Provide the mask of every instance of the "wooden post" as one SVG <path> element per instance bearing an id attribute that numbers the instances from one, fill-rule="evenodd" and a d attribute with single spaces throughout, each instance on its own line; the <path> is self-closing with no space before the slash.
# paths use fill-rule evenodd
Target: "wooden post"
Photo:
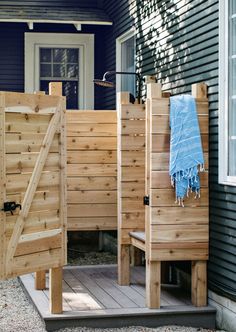
<path id="1" fill-rule="evenodd" d="M 131 266 L 138 266 L 142 265 L 142 252 L 139 248 L 132 246 L 130 249 L 131 262 Z"/>
<path id="2" fill-rule="evenodd" d="M 118 247 L 118 284 L 123 286 L 131 284 L 130 283 L 130 245 L 120 244 Z"/>
<path id="3" fill-rule="evenodd" d="M 38 290 L 42 290 L 46 289 L 46 271 L 40 271 L 35 273 L 35 289 Z"/>
<path id="4" fill-rule="evenodd" d="M 35 273 L 35 289 L 38 290 L 42 290 L 46 289 L 46 271 L 39 271 Z M 45 91 L 35 91 L 34 94 L 41 95 L 45 95 Z"/>
<path id="5" fill-rule="evenodd" d="M 46 289 L 46 271 L 40 271 L 35 273 L 35 289 L 38 290 L 42 290 Z M 60 82 L 53 82 L 49 84 L 49 95 L 53 95 L 62 96 L 62 83 Z M 45 95 L 45 92 L 43 91 L 36 91 L 35 94 L 40 95 Z"/>
<path id="6" fill-rule="evenodd" d="M 205 261 L 192 261 L 192 285 L 191 296 L 193 305 L 198 306 L 206 306 L 207 304 L 207 262 Z M 197 99 L 207 99 L 207 85 L 204 83 L 198 83 L 192 85 L 192 95 Z"/>
<path id="7" fill-rule="evenodd" d="M 192 287 L 191 285 L 192 290 L 191 292 L 192 304 L 198 307 L 201 306 L 206 306 L 207 304 L 207 262 L 205 261 L 193 261 L 192 264 Z"/>
<path id="8" fill-rule="evenodd" d="M 118 285 L 130 285 L 130 245 L 124 244 L 122 242 L 122 197 L 121 178 L 122 176 L 120 168 L 121 158 L 121 110 L 122 104 L 130 104 L 130 98 L 128 92 L 121 92 L 117 94 L 117 163 L 118 167 L 117 182 L 117 205 L 118 227 Z"/>
<path id="9" fill-rule="evenodd" d="M 49 95 L 60 96 L 62 96 L 62 82 L 53 82 L 49 83 Z"/>
<path id="10" fill-rule="evenodd" d="M 161 288 L 161 261 L 150 261 L 151 253 L 151 238 L 152 206 L 152 202 L 150 198 L 150 205 L 145 207 L 145 224 L 146 244 L 145 242 L 146 250 L 146 303 L 149 308 L 160 308 Z M 146 159 L 145 180 L 145 194 L 151 197 L 152 179 L 152 162 L 151 158 L 152 146 L 152 122 L 153 104 L 152 99 L 162 99 L 162 87 L 160 83 L 148 83 L 147 86 L 146 116 L 146 154 L 145 161 Z"/>
<path id="11" fill-rule="evenodd" d="M 198 99 L 207 99 L 207 85 L 204 83 L 197 83 L 192 85 L 192 96 Z"/>
<path id="12" fill-rule="evenodd" d="M 144 75 L 144 80 L 146 85 L 150 83 L 156 83 L 156 76 L 154 75 L 146 75 L 145 77 Z"/>
<path id="13" fill-rule="evenodd" d="M 54 268 L 50 269 L 49 274 L 49 287 L 50 299 L 49 297 L 50 303 L 50 312 L 53 314 L 59 314 L 63 312 L 62 295 L 62 284 L 63 272 L 62 267 L 56 267 L 58 268 Z M 62 96 L 62 82 L 52 82 L 50 83 L 49 84 L 49 95 Z"/>
<path id="14" fill-rule="evenodd" d="M 159 308 L 160 308 L 161 302 L 160 304 L 161 298 L 160 296 L 161 292 L 161 262 L 157 261 L 154 261 L 146 260 L 146 303 L 148 307 L 152 309 Z"/>
<path id="15" fill-rule="evenodd" d="M 147 86 L 147 98 L 149 99 L 153 99 L 151 98 L 157 99 L 162 98 L 162 89 L 161 91 L 162 85 L 159 83 L 149 83 Z"/>
<path id="16" fill-rule="evenodd" d="M 49 288 L 50 312 L 53 314 L 60 314 L 63 312 L 62 299 L 62 267 L 57 267 L 59 268 L 53 268 L 49 270 Z"/>

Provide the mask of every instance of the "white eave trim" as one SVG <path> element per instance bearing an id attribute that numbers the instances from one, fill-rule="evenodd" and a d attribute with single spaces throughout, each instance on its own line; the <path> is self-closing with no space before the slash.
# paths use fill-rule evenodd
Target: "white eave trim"
<path id="1" fill-rule="evenodd" d="M 37 19 L 32 20 L 24 19 L 0 19 L 0 22 L 17 23 L 25 23 L 29 25 L 27 26 L 33 26 L 34 23 L 48 23 L 53 24 L 51 23 L 58 24 L 71 24 L 75 26 L 88 25 L 107 25 L 111 26 L 113 23 L 109 21 L 74 21 L 56 20 Z"/>

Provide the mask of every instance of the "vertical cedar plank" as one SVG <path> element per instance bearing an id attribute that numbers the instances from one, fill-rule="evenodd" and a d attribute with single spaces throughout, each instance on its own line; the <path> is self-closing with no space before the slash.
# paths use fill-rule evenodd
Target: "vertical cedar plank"
<path id="1" fill-rule="evenodd" d="M 62 96 L 62 82 L 53 82 L 49 83 L 49 95 L 60 96 Z"/>
<path id="2" fill-rule="evenodd" d="M 122 233 L 121 235 L 122 219 L 122 203 L 121 180 L 121 169 L 120 165 L 121 161 L 121 118 L 122 104 L 129 104 L 129 92 L 121 92 L 117 94 L 117 163 L 118 167 L 117 178 L 117 206 L 118 228 L 118 281 L 119 285 L 130 285 L 130 246 L 121 244 L 121 239 Z"/>
<path id="3" fill-rule="evenodd" d="M 66 103 L 66 99 L 63 97 L 62 108 L 60 123 L 60 149 L 59 153 L 60 157 L 60 222 L 62 229 L 62 234 L 63 238 L 62 245 L 62 264 L 66 264 L 67 260 L 67 242 L 66 225 L 67 221 L 66 206 L 66 167 L 65 169 L 66 161 L 66 134 L 65 121 Z M 63 272 L 62 267 L 58 267 L 50 270 L 50 285 L 49 283 L 50 291 L 50 312 L 53 314 L 58 314 L 63 312 L 62 287 L 62 282 Z M 62 96 L 62 82 L 51 82 L 49 85 L 49 94 L 51 95 Z"/>
<path id="4" fill-rule="evenodd" d="M 5 97 L 3 93 L 0 93 L 0 205 L 1 203 L 0 209 L 2 208 L 3 204 L 6 199 L 6 185 L 5 162 Z M 5 212 L 0 210 L 0 279 L 6 278 L 5 277 L 5 237 L 6 219 Z"/>
<path id="5" fill-rule="evenodd" d="M 193 261 L 192 264 L 192 288 L 191 292 L 192 302 L 195 306 L 206 306 L 207 304 L 207 262 L 205 261 Z M 207 99 L 207 85 L 204 83 L 198 83 L 192 85 L 192 96 L 198 99 Z"/>
<path id="6" fill-rule="evenodd" d="M 201 99 L 207 99 L 207 85 L 204 83 L 195 83 L 197 84 L 192 84 L 192 95 L 194 98 Z"/>
<path id="7" fill-rule="evenodd" d="M 161 83 L 150 83 L 148 84 L 147 85 L 147 99 L 157 99 L 162 98 L 162 87 Z"/>
<path id="8" fill-rule="evenodd" d="M 151 248 L 150 244 L 151 232 L 151 222 L 152 210 L 151 189 L 152 159 L 152 116 L 152 100 L 162 98 L 161 84 L 155 83 L 148 83 L 147 86 L 146 116 L 146 149 L 145 162 L 146 166 L 145 175 L 145 192 L 150 198 L 150 205 L 145 207 L 145 232 L 146 240 L 145 238 L 146 248 L 146 303 L 149 308 L 160 308 L 161 288 L 161 261 L 150 261 Z"/>
<path id="9" fill-rule="evenodd" d="M 53 268 L 49 270 L 49 288 L 50 308 L 50 312 L 53 314 L 60 314 L 63 312 L 62 301 L 62 271 L 63 273 L 62 267 L 57 267 L 59 268 Z"/>
<path id="10" fill-rule="evenodd" d="M 161 299 L 160 295 L 161 289 L 161 262 L 159 261 L 154 261 L 146 260 L 146 303 L 149 308 L 153 309 L 158 308 L 156 309 L 160 308 L 160 303 Z"/>
<path id="11" fill-rule="evenodd" d="M 137 247 L 131 246 L 130 250 L 131 262 L 131 266 L 138 266 L 142 265 L 142 251 L 138 248 Z"/>
<path id="12" fill-rule="evenodd" d="M 153 135 L 152 130 L 152 124 L 153 110 L 152 100 L 162 98 L 162 88 L 161 84 L 157 83 L 148 83 L 147 86 L 146 114 L 146 140 L 145 163 L 145 194 L 149 196 L 150 200 L 149 206 L 145 206 L 145 232 L 146 240 L 145 238 L 146 248 L 146 259 L 149 259 L 150 255 L 150 249 L 151 227 L 152 205 L 151 192 L 150 188 L 152 187 L 151 181 L 152 177 L 152 135 Z"/>
<path id="13" fill-rule="evenodd" d="M 46 289 L 46 271 L 40 271 L 35 273 L 35 289 L 38 290 L 42 290 Z"/>
<path id="14" fill-rule="evenodd" d="M 192 264 L 192 284 L 191 286 L 192 290 L 191 292 L 192 304 L 198 307 L 201 306 L 206 306 L 207 304 L 207 262 L 205 261 L 193 261 Z"/>
<path id="15" fill-rule="evenodd" d="M 122 286 L 125 286 L 130 284 L 130 245 L 128 245 L 120 244 L 118 247 L 118 284 Z"/>
<path id="16" fill-rule="evenodd" d="M 35 289 L 38 290 L 42 290 L 46 289 L 46 271 L 39 271 L 35 273 Z M 45 95 L 45 91 L 38 91 L 34 92 L 35 94 L 40 95 Z"/>

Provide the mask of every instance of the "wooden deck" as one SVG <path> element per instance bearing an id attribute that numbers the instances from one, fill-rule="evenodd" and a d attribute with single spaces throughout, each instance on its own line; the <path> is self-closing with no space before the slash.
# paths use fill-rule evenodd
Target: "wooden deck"
<path id="1" fill-rule="evenodd" d="M 68 267 L 64 268 L 63 293 L 63 299 L 64 313 L 60 315 L 53 315 L 49 313 L 49 290 L 41 291 L 34 290 L 34 276 L 31 274 L 23 276 L 20 279 L 25 290 L 45 322 L 47 330 L 50 331 L 65 327 L 76 326 L 97 327 L 101 328 L 126 326 L 130 325 L 154 327 L 169 324 L 186 325 L 198 327 L 215 328 L 215 311 L 211 306 L 199 308 L 193 307 L 188 296 L 182 292 L 175 286 L 163 286 L 161 294 L 161 309 L 149 309 L 145 307 L 145 269 L 142 267 L 132 267 L 132 282 L 130 286 L 120 286 L 116 283 L 117 277 L 117 267 L 113 265 L 107 266 L 94 266 Z"/>

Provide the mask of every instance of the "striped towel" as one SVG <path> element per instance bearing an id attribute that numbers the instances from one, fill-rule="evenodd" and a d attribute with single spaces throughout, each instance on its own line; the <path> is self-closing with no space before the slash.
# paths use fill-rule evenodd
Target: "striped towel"
<path id="1" fill-rule="evenodd" d="M 183 206 L 183 201 L 186 196 L 188 196 L 189 189 L 196 193 L 196 197 L 200 196 L 200 188 L 199 169 L 201 172 L 204 168 L 204 161 L 197 113 L 196 108 L 195 99 L 190 95 L 178 95 L 170 98 L 170 125 L 171 129 L 170 152 L 169 173 L 171 177 L 172 185 L 175 186 L 176 199 L 179 204 Z"/>

